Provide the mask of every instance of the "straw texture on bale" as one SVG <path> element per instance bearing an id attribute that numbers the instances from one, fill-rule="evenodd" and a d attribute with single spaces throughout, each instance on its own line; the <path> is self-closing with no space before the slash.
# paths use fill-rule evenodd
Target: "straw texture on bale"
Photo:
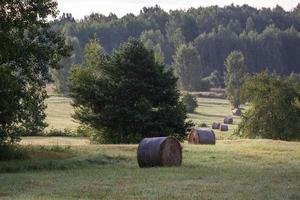
<path id="1" fill-rule="evenodd" d="M 189 135 L 188 142 L 192 144 L 210 144 L 214 145 L 216 142 L 215 135 L 214 131 L 206 129 L 195 128 L 193 129 L 192 129 Z"/>
<path id="2" fill-rule="evenodd" d="M 219 123 L 214 122 L 212 125 L 212 129 L 219 129 L 221 124 Z"/>
<path id="3" fill-rule="evenodd" d="M 236 116 L 241 116 L 242 115 L 242 111 L 238 108 L 236 108 L 232 110 L 232 114 Z"/>
<path id="4" fill-rule="evenodd" d="M 226 116 L 224 119 L 224 124 L 233 124 L 233 117 L 229 116 Z"/>
<path id="5" fill-rule="evenodd" d="M 220 131 L 228 131 L 229 130 L 228 125 L 222 124 L 220 127 Z"/>
<path id="6" fill-rule="evenodd" d="M 145 167 L 164 166 L 180 166 L 182 161 L 182 149 L 180 143 L 176 138 L 172 137 L 158 137 L 154 138 L 144 138 L 140 143 L 138 147 L 137 153 L 137 157 L 138 163 L 141 168 Z"/>

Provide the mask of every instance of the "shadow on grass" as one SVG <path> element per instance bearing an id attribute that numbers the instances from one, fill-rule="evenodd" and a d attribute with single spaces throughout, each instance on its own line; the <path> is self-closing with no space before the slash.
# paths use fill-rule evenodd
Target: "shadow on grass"
<path id="1" fill-rule="evenodd" d="M 53 170 L 62 170 L 75 169 L 84 167 L 99 166 L 114 164 L 124 161 L 128 161 L 129 158 L 122 156 L 118 156 L 114 157 L 105 155 L 99 155 L 95 156 L 76 157 L 65 159 L 44 159 L 20 160 L 4 161 L 0 162 L 0 173 L 13 173 L 18 172 L 35 171 L 48 170 L 46 171 Z"/>
<path id="2" fill-rule="evenodd" d="M 223 106 L 227 106 L 230 104 L 228 103 L 217 102 L 213 102 L 203 101 L 205 102 L 200 102 L 200 104 L 205 104 L 214 105 Z"/>
<path id="3" fill-rule="evenodd" d="M 190 114 L 205 116 L 206 117 L 214 117 L 222 118 L 226 117 L 223 115 L 209 114 L 198 112 L 197 111 L 193 113 Z"/>

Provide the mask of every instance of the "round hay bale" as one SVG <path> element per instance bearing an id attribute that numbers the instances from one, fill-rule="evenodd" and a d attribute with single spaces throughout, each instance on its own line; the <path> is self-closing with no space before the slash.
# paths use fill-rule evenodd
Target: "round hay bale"
<path id="1" fill-rule="evenodd" d="M 229 116 L 226 116 L 224 119 L 224 124 L 233 124 L 233 117 Z"/>
<path id="2" fill-rule="evenodd" d="M 221 124 L 219 123 L 214 122 L 212 125 L 212 129 L 219 129 Z"/>
<path id="3" fill-rule="evenodd" d="M 228 131 L 229 130 L 228 125 L 222 124 L 220 127 L 220 131 Z"/>
<path id="4" fill-rule="evenodd" d="M 180 166 L 182 161 L 182 149 L 180 143 L 176 138 L 172 137 L 158 137 L 154 138 L 144 138 L 140 143 L 138 147 L 137 153 L 137 157 L 138 163 L 141 168 L 145 167 L 164 166 Z"/>
<path id="5" fill-rule="evenodd" d="M 242 114 L 242 113 L 241 109 L 237 108 L 236 108 L 232 110 L 232 114 L 236 116 L 241 116 Z"/>
<path id="6" fill-rule="evenodd" d="M 212 144 L 212 145 L 216 144 L 215 134 L 214 131 L 206 129 L 195 128 L 193 129 L 192 129 L 189 136 L 188 141 L 191 144 Z"/>

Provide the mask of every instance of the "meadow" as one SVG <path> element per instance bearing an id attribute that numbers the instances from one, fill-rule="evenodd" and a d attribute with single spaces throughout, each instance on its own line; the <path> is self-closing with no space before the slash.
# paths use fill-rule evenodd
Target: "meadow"
<path id="1" fill-rule="evenodd" d="M 56 137 L 29 137 L 23 138 L 19 148 L 23 151 L 28 152 L 29 157 L 23 160 L 7 161 L 0 161 L 0 199 L 229 199 L 269 199 L 276 200 L 287 199 L 296 200 L 300 199 L 300 143 L 268 140 L 258 140 L 242 139 L 232 134 L 240 119 L 235 117 L 234 125 L 230 126 L 229 132 L 216 132 L 218 140 L 216 145 L 212 146 L 206 145 L 200 146 L 183 143 L 183 159 L 182 166 L 177 168 L 173 167 L 139 168 L 136 159 L 137 145 L 96 145 L 90 144 L 88 138 Z M 198 98 L 199 106 L 194 114 L 188 115 L 196 124 L 205 123 L 210 126 L 212 122 L 222 122 L 224 115 L 230 115 L 230 106 L 227 100 L 203 98 Z M 79 124 L 73 121 L 69 115 L 73 112 L 69 99 L 62 97 L 52 97 L 48 100 L 47 121 L 51 128 L 64 128 L 75 129 Z"/>

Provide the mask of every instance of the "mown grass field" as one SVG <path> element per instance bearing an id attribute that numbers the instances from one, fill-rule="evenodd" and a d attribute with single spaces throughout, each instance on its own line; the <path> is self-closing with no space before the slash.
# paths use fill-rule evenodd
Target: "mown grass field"
<path id="1" fill-rule="evenodd" d="M 52 96 L 46 100 L 47 107 L 46 111 L 46 115 L 47 115 L 46 121 L 49 125 L 46 130 L 55 129 L 62 129 L 60 130 L 67 129 L 76 130 L 78 123 L 77 123 L 73 120 L 71 116 L 74 113 L 73 108 L 71 104 L 71 99 L 69 98 L 57 96 Z"/>
<path id="2" fill-rule="evenodd" d="M 32 151 L 32 158 L 28 160 L 18 161 L 1 162 L 0 169 L 0 199 L 229 199 L 270 199 L 274 200 L 291 199 L 295 200 L 300 199 L 300 143 L 265 140 L 224 140 L 218 141 L 216 146 L 200 146 L 183 144 L 183 162 L 180 168 L 159 168 L 139 169 L 136 160 L 136 151 L 137 145 L 91 145 L 79 139 L 65 138 L 48 138 L 42 144 L 39 138 L 25 138 L 22 143 L 35 145 L 23 147 Z M 60 146 L 54 145 L 58 139 L 63 144 L 69 144 L 66 146 Z"/>
<path id="3" fill-rule="evenodd" d="M 235 136 L 233 141 L 226 138 L 232 138 L 231 133 L 237 125 L 232 125 L 228 133 L 217 133 L 219 139 L 215 146 L 204 146 L 183 144 L 183 162 L 181 167 L 177 168 L 168 167 L 140 169 L 137 164 L 136 157 L 137 145 L 90 145 L 87 138 L 37 137 L 22 138 L 21 148 L 29 153 L 30 157 L 24 160 L 0 162 L 0 199 L 225 199 L 232 200 L 247 199 L 278 200 L 287 199 L 296 200 L 300 199 L 300 143 L 266 140 L 254 140 L 240 139 Z M 230 114 L 230 106 L 226 100 L 206 99 L 199 99 L 199 107 L 196 112 L 189 117 L 197 123 L 205 122 L 210 125 L 214 121 L 222 121 L 224 115 Z M 65 107 L 66 101 L 50 101 L 47 112 L 49 116 L 48 121 L 54 128 L 76 128 L 77 124 L 71 121 L 69 115 L 72 111 L 71 107 Z M 238 123 L 238 118 L 234 124 Z"/>

